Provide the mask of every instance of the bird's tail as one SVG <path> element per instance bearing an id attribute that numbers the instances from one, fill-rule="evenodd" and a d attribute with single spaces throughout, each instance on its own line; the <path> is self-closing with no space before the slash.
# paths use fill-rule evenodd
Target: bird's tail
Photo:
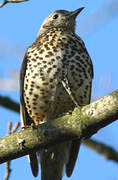
<path id="1" fill-rule="evenodd" d="M 41 180 L 61 180 L 63 175 L 63 171 L 64 165 L 65 164 L 68 162 L 69 151 L 70 147 L 69 149 L 70 144 L 68 143 L 62 143 L 64 144 L 60 144 L 44 150 L 41 152 L 40 153 L 41 172 Z"/>
<path id="2" fill-rule="evenodd" d="M 35 152 L 33 153 L 28 155 L 28 160 L 29 158 L 30 165 L 32 172 L 33 176 L 36 177 L 38 176 L 38 162 L 36 153 Z"/>

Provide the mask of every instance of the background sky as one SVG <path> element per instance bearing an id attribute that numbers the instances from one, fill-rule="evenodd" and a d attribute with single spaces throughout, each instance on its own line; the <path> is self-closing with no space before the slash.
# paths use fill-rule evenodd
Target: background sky
<path id="1" fill-rule="evenodd" d="M 58 9 L 74 10 L 80 7 L 85 7 L 85 8 L 78 17 L 77 20 L 76 32 L 84 41 L 93 62 L 94 68 L 94 75 L 92 97 L 94 98 L 103 96 L 117 89 L 118 79 L 118 42 L 118 1 L 114 0 L 101 0 L 97 1 L 79 0 L 58 0 L 60 1 L 52 0 L 48 1 L 30 0 L 27 2 L 16 4 L 8 4 L 0 9 L 0 95 L 8 96 L 19 103 L 18 74 L 23 57 L 27 48 L 36 38 L 39 29 L 44 19 L 52 12 Z M 86 147 L 82 145 L 80 151 L 79 156 L 71 180 L 81 179 L 91 180 L 89 179 L 100 180 L 118 180 L 118 165 L 111 161 L 107 161 L 101 156 Z M 25 180 L 26 178 L 29 180 L 36 180 L 40 179 L 40 173 L 38 178 L 34 178 L 31 173 L 27 159 L 27 157 L 23 157 L 13 161 L 12 160 L 11 169 L 12 167 L 11 180 Z M 117 131 L 118 121 L 99 131 L 93 138 L 110 145 L 118 151 Z M 19 114 L 15 113 L 0 106 L 0 137 L 7 135 L 8 122 L 11 121 L 14 123 L 21 120 Z M 0 180 L 4 179 L 5 173 L 5 164 L 0 165 Z M 67 179 L 65 175 L 63 180 Z"/>

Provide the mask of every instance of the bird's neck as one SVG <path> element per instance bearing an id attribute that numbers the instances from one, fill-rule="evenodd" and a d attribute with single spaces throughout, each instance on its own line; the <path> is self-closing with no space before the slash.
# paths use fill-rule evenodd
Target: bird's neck
<path id="1" fill-rule="evenodd" d="M 75 33 L 75 28 L 72 29 L 72 27 L 69 28 L 68 26 L 68 28 L 64 26 L 65 27 L 53 27 L 43 30 L 42 28 L 38 33 L 37 39 L 39 37 L 41 37 L 47 35 L 47 33 L 51 33 L 50 34 L 55 32 L 56 33 L 60 32 L 61 33 L 69 33 L 67 34 L 71 33 Z"/>

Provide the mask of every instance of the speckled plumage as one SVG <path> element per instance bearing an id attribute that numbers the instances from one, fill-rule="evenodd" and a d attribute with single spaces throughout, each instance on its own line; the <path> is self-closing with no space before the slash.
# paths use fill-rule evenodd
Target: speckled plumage
<path id="1" fill-rule="evenodd" d="M 26 53 L 22 64 L 20 76 L 20 83 L 21 105 L 21 112 L 24 125 L 30 125 L 32 121 L 36 124 L 40 124 L 49 120 L 52 120 L 71 110 L 73 110 L 76 105 L 82 106 L 87 104 L 90 102 L 91 90 L 91 86 L 93 74 L 93 69 L 91 61 L 84 44 L 82 40 L 75 33 L 75 19 L 77 15 L 82 9 L 77 10 L 72 12 L 62 10 L 56 11 L 49 16 L 44 22 L 41 27 L 39 34 L 36 40 L 28 49 Z M 79 140 L 75 140 L 68 143 L 64 143 L 50 148 L 42 151 L 40 154 L 41 172 L 42 180 L 61 180 L 62 176 L 63 167 L 66 166 L 66 173 L 69 178 L 73 170 L 80 144 Z M 36 153 L 30 155 L 30 161 L 32 169 L 34 176 L 37 176 L 38 170 L 38 166 L 36 158 Z M 56 19 L 52 19 L 55 15 L 59 15 Z M 73 13 L 72 17 L 70 15 Z"/>

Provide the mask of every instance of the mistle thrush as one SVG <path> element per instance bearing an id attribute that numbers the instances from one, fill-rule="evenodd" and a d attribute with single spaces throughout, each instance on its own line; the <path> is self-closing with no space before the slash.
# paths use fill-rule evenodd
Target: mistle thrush
<path id="1" fill-rule="evenodd" d="M 21 114 L 24 126 L 29 125 L 33 122 L 36 124 L 40 124 L 45 122 L 49 120 L 52 120 L 62 115 L 70 110 L 73 110 L 75 106 L 82 106 L 90 103 L 91 92 L 91 88 L 93 75 L 93 68 L 92 63 L 83 41 L 75 32 L 75 20 L 77 16 L 83 8 L 80 8 L 72 12 L 64 10 L 58 10 L 49 15 L 43 23 L 38 34 L 36 41 L 28 48 L 23 61 L 20 73 L 20 88 L 21 110 Z M 74 140 L 69 142 L 56 145 L 52 147 L 42 150 L 39 154 L 40 158 L 41 170 L 41 180 L 61 180 L 64 166 L 67 176 L 70 177 L 72 173 L 75 164 L 79 149 L 80 145 L 80 140 Z M 38 175 L 38 164 L 36 152 L 29 155 L 30 163 L 33 175 L 36 176 Z"/>

